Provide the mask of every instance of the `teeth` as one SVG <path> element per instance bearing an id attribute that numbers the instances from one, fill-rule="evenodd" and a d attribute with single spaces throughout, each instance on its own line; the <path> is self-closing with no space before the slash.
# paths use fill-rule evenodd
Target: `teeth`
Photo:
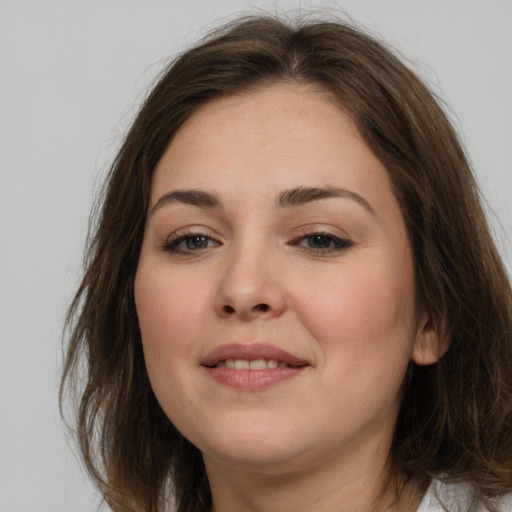
<path id="1" fill-rule="evenodd" d="M 267 367 L 267 361 L 264 359 L 258 359 L 256 360 L 250 361 L 249 366 L 250 370 L 259 370 L 266 369 Z"/>
<path id="2" fill-rule="evenodd" d="M 288 366 L 286 363 L 275 360 L 258 359 L 249 361 L 250 360 L 232 359 L 227 359 L 227 360 L 219 362 L 217 366 L 220 367 L 226 367 L 231 369 L 242 370 L 260 370 L 278 368 L 285 368 Z"/>
<path id="3" fill-rule="evenodd" d="M 249 361 L 245 360 L 235 360 L 234 364 L 234 368 L 237 370 L 249 369 L 250 365 Z"/>

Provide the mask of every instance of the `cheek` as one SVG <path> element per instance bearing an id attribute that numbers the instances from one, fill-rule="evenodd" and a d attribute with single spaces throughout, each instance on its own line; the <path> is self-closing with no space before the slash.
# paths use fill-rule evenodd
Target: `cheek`
<path id="1" fill-rule="evenodd" d="M 180 279 L 180 273 L 175 271 L 171 275 L 165 267 L 145 265 L 143 260 L 137 272 L 134 291 L 137 312 L 147 366 L 150 373 L 155 369 L 164 371 L 168 364 L 172 364 L 176 356 L 195 347 L 201 335 L 203 319 L 210 303 L 209 294 L 204 285 L 205 281 L 187 273 L 187 279 Z"/>
<path id="2" fill-rule="evenodd" d="M 157 265 L 147 264 L 141 259 L 135 281 L 134 292 L 146 367 L 150 382 L 157 399 L 169 418 L 180 429 L 184 416 L 183 411 L 194 409 L 194 405 L 200 395 L 197 384 L 190 376 L 196 365 L 204 334 L 205 315 L 210 303 L 208 297 L 209 292 L 199 284 L 204 281 L 187 273 L 186 279 L 175 269 L 171 276 L 165 264 Z"/>
<path id="3" fill-rule="evenodd" d="M 405 258 L 399 265 L 386 261 L 370 261 L 363 265 L 347 265 L 325 276 L 317 275 L 313 286 L 311 281 L 301 283 L 302 292 L 297 291 L 296 297 L 300 297 L 297 306 L 305 325 L 324 351 L 339 353 L 345 360 L 350 356 L 352 364 L 358 364 L 364 359 L 367 366 L 369 359 L 377 362 L 385 355 L 387 359 L 391 354 L 398 352 L 408 359 L 414 342 L 414 285 L 412 267 Z"/>

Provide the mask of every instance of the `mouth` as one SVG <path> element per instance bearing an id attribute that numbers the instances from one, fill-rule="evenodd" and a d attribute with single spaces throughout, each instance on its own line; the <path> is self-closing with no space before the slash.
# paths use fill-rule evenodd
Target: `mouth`
<path id="1" fill-rule="evenodd" d="M 237 370 L 260 370 L 290 367 L 300 367 L 309 365 L 308 361 L 300 358 L 286 351 L 272 345 L 257 343 L 250 344 L 230 344 L 221 346 L 215 349 L 211 352 L 201 361 L 201 365 L 209 368 L 218 367 L 224 367 Z"/>
<path id="2" fill-rule="evenodd" d="M 307 365 L 295 364 L 291 364 L 275 359 L 264 359 L 262 358 L 250 360 L 246 359 L 238 359 L 230 358 L 218 362 L 214 367 L 220 368 L 224 367 L 236 370 L 262 370 L 280 368 L 298 368 Z"/>
<path id="3" fill-rule="evenodd" d="M 205 368 L 213 379 L 222 385 L 245 391 L 257 391 L 272 386 L 301 374 L 303 370 L 310 366 L 310 363 L 272 345 L 260 344 L 243 345 L 239 344 L 223 345 L 214 350 L 201 362 L 201 366 Z"/>

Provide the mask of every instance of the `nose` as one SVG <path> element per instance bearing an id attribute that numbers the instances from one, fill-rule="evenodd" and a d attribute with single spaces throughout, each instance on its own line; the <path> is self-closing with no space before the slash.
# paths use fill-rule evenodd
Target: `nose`
<path id="1" fill-rule="evenodd" d="M 225 261 L 223 270 L 220 276 L 218 291 L 215 298 L 215 310 L 219 316 L 227 318 L 231 317 L 247 321 L 255 319 L 270 319 L 281 315 L 286 307 L 286 303 L 281 273 L 273 261 L 269 251 L 256 252 L 248 250 L 240 250 Z"/>

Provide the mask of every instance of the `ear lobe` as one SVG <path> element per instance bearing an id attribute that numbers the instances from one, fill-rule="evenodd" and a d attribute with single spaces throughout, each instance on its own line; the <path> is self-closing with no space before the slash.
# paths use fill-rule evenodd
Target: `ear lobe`
<path id="1" fill-rule="evenodd" d="M 419 325 L 414 348 L 413 353 L 411 358 L 413 362 L 419 365 L 427 365 L 435 363 L 445 354 L 449 347 L 450 343 L 449 337 L 443 328 L 436 326 L 429 315 L 424 315 Z"/>

